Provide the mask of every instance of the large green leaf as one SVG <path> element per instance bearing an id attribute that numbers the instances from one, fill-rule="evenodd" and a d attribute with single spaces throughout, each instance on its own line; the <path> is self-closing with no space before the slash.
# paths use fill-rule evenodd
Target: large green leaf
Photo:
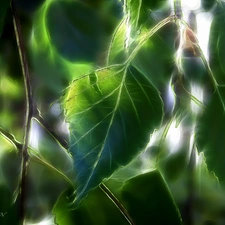
<path id="1" fill-rule="evenodd" d="M 58 53 L 63 56 L 63 57 L 72 61 L 91 61 L 96 60 L 97 55 L 99 51 L 102 42 L 103 26 L 98 13 L 88 6 L 77 1 L 73 1 L 69 0 L 65 1 L 60 0 L 51 2 L 51 4 L 47 6 L 46 18 L 46 22 L 47 28 L 51 43 Z"/>
<path id="2" fill-rule="evenodd" d="M 77 176 L 76 180 L 78 184 L 76 202 L 79 203 L 87 194 L 90 189 L 95 187 L 105 178 L 109 176 L 119 167 L 127 163 L 140 151 L 144 148 L 149 140 L 150 133 L 160 124 L 163 114 L 161 98 L 158 93 L 147 79 L 135 68 L 121 65 L 117 65 L 104 68 L 75 80 L 69 87 L 65 96 L 65 100 L 64 107 L 66 111 L 66 117 L 67 121 L 70 125 L 70 150 L 73 155 L 75 168 L 77 172 Z"/>
<path id="3" fill-rule="evenodd" d="M 225 121 L 225 117 L 224 110 L 222 106 L 221 101 L 218 95 L 218 93 L 214 93 L 210 100 L 209 104 L 203 115 L 202 115 L 198 121 L 197 129 L 196 134 L 197 142 L 199 149 L 204 150 L 204 152 L 209 170 L 214 172 L 223 183 L 225 180 L 225 176 L 224 172 L 225 168 L 225 145 L 224 141 L 225 137 L 225 131 L 224 127 Z M 222 88 L 223 93 L 225 93 Z M 225 94 L 222 95 L 225 96 Z"/>
<path id="4" fill-rule="evenodd" d="M 223 50 L 225 45 L 225 33 L 224 29 L 225 21 L 225 4 L 221 3 L 216 6 L 214 18 L 211 26 L 209 43 L 210 63 L 213 74 L 218 84 L 216 91 L 209 100 L 209 103 L 204 113 L 201 117 L 198 122 L 198 127 L 196 136 L 199 149 L 204 150 L 205 155 L 207 164 L 210 171 L 214 171 L 220 180 L 224 182 L 225 180 L 224 172 L 225 166 L 225 155 L 224 151 L 225 145 L 223 141 L 225 137 L 224 122 L 225 124 L 224 108 L 225 88 L 221 86 L 225 84 L 225 70 L 224 61 L 225 55 Z"/>
<path id="5" fill-rule="evenodd" d="M 122 190 L 122 197 L 124 204 L 128 211 L 131 217 L 133 218 L 136 225 L 151 224 L 157 225 L 166 224 L 182 224 L 179 212 L 177 207 L 174 203 L 169 191 L 160 173 L 156 170 L 151 172 L 135 177 L 127 181 Z"/>

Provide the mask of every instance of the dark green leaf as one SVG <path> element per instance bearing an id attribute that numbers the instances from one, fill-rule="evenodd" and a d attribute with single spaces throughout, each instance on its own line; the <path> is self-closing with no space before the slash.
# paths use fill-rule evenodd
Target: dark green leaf
<path id="1" fill-rule="evenodd" d="M 116 225 L 114 224 L 123 225 L 127 225 L 128 223 L 123 216 L 109 198 L 98 188 L 92 191 L 91 191 L 87 198 L 83 201 L 79 207 L 73 210 L 71 206 L 72 197 L 71 199 L 72 192 L 70 190 L 66 190 L 60 197 L 54 207 L 53 212 L 56 217 L 56 221 L 58 225 Z"/>
<path id="2" fill-rule="evenodd" d="M 1 1 L 0 12 L 0 35 L 1 35 L 4 24 L 4 20 L 6 13 L 6 12 L 10 5 L 10 0 L 3 0 Z"/>
<path id="3" fill-rule="evenodd" d="M 225 158 L 224 150 L 225 146 L 223 141 L 225 137 L 224 126 L 225 121 L 224 108 L 223 108 L 225 93 L 224 87 L 217 87 L 216 91 L 209 100 L 209 103 L 204 113 L 201 117 L 198 122 L 198 128 L 196 133 L 197 141 L 200 150 L 204 150 L 205 155 L 207 164 L 210 171 L 214 171 L 221 181 L 224 182 L 225 180 L 224 172 Z M 210 63 L 213 74 L 216 80 L 219 85 L 225 85 L 225 70 L 224 61 L 225 55 L 223 50 L 225 45 L 225 33 L 224 29 L 225 21 L 225 4 L 221 3 L 216 6 L 214 18 L 211 26 L 209 43 Z"/>
<path id="4" fill-rule="evenodd" d="M 219 84 L 225 84 L 225 54 L 224 50 L 225 46 L 225 28 L 224 30 L 225 22 L 225 3 L 220 3 L 222 4 L 219 4 L 215 11 L 214 19 L 213 20 L 210 31 L 209 45 L 209 49 L 210 59 L 209 57 L 211 68 L 215 77 L 215 78 Z"/>
<path id="5" fill-rule="evenodd" d="M 15 196 L 18 186 L 19 176 L 20 158 L 18 153 L 14 147 L 9 143 L 7 139 L 0 135 L 0 224 L 3 225 L 9 225 L 7 224 L 17 225 L 19 224 L 18 215 L 19 209 L 18 205 L 14 201 Z"/>
<path id="6" fill-rule="evenodd" d="M 80 2 L 74 1 L 64 1 L 52 1 L 50 5 L 48 6 L 46 16 L 47 24 L 47 28 L 50 38 L 51 43 L 61 56 L 72 61 L 95 61 L 101 45 L 102 41 L 102 25 L 98 14 L 92 9 L 88 7 Z"/>
<path id="7" fill-rule="evenodd" d="M 30 1 L 24 0 L 15 0 L 15 4 L 17 8 L 24 11 L 28 13 L 33 12 L 36 10 L 37 10 L 38 6 L 39 8 L 40 6 L 45 0 L 34 0 Z"/>
<path id="8" fill-rule="evenodd" d="M 9 225 L 7 224 L 14 225 L 19 225 L 19 218 L 18 216 L 19 208 L 17 204 L 13 202 L 13 196 L 9 189 L 6 185 L 2 184 L 0 184 L 0 224 L 3 225 Z"/>
<path id="9" fill-rule="evenodd" d="M 131 37 L 135 37 L 142 27 L 148 19 L 150 17 L 150 13 L 155 10 L 160 9 L 161 9 L 161 6 L 165 4 L 168 1 L 164 0 L 156 0 L 158 1 L 152 0 L 153 1 L 145 0 L 129 0 L 131 1 L 126 1 L 126 3 L 125 7 L 126 7 L 129 20 L 129 24 L 131 27 Z"/>
<path id="10" fill-rule="evenodd" d="M 202 8 L 203 6 L 204 10 L 208 10 L 207 11 L 211 9 L 216 2 L 216 0 L 201 0 Z"/>
<path id="11" fill-rule="evenodd" d="M 196 133 L 197 144 L 198 144 L 200 150 L 204 150 L 204 152 L 209 170 L 214 172 L 223 183 L 225 180 L 225 176 L 224 172 L 225 168 L 225 141 L 224 143 L 225 137 L 225 132 L 224 128 L 225 120 L 225 116 L 221 101 L 216 91 L 211 98 L 208 106 L 204 113 L 200 118 L 198 122 Z M 220 90 L 224 99 L 225 96 L 225 90 L 221 88 Z"/>
<path id="12" fill-rule="evenodd" d="M 26 179 L 26 183 L 28 188 L 26 189 L 25 210 L 24 208 L 26 220 L 32 224 L 42 220 L 50 215 L 55 203 L 60 195 L 66 188 L 70 187 L 66 181 L 57 173 L 39 162 L 34 161 L 31 157 Z M 53 151 L 55 149 L 50 149 Z"/>
<path id="13" fill-rule="evenodd" d="M 151 224 L 157 225 L 168 224 L 182 224 L 180 216 L 178 209 L 174 203 L 172 198 L 166 185 L 161 175 L 158 171 L 154 171 L 136 177 L 131 179 L 127 181 L 122 190 L 122 197 L 124 204 L 128 211 L 131 217 L 133 218 L 136 225 Z"/>
<path id="14" fill-rule="evenodd" d="M 132 64 L 142 72 L 158 89 L 168 83 L 172 73 L 174 66 L 175 44 L 176 28 L 175 24 L 170 23 L 164 26 L 164 27 L 157 31 L 157 33 L 150 38 L 140 50 L 133 61 Z"/>
<path id="15" fill-rule="evenodd" d="M 68 89 L 66 94 L 64 107 L 66 111 L 66 118 L 70 125 L 70 150 L 73 155 L 77 176 L 76 180 L 78 183 L 76 202 L 79 203 L 83 197 L 87 195 L 88 191 L 98 185 L 104 178 L 108 177 L 119 167 L 127 163 L 140 151 L 145 147 L 149 140 L 149 135 L 160 123 L 163 115 L 162 108 L 162 102 L 158 93 L 143 75 L 133 67 L 116 66 L 112 66 L 97 71 L 74 81 Z"/>

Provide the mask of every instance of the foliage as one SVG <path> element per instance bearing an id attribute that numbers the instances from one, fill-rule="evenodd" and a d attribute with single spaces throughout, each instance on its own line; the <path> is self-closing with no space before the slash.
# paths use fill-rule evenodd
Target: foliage
<path id="1" fill-rule="evenodd" d="M 1 105 L 0 120 L 0 224 L 57 224 L 61 225 L 106 224 L 179 224 L 196 225 L 225 223 L 224 173 L 225 165 L 225 131 L 223 125 L 225 121 L 224 58 L 225 35 L 224 28 L 225 5 L 223 1 L 201 1 L 201 7 L 197 10 L 187 10 L 182 1 L 150 0 L 100 0 L 96 1 L 86 0 L 37 0 L 33 1 L 13 0 L 3 0 L 0 9 L 0 65 Z M 213 19 L 209 31 L 208 56 L 204 51 L 198 37 L 196 17 L 207 13 Z"/>

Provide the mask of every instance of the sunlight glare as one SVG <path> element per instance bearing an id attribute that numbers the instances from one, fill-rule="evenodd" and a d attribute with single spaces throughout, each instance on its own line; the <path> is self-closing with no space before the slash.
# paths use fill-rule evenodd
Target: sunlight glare
<path id="1" fill-rule="evenodd" d="M 199 0 L 182 0 L 181 3 L 182 7 L 187 9 L 190 10 L 195 10 L 199 9 L 201 5 L 201 1 Z"/>
<path id="2" fill-rule="evenodd" d="M 170 126 L 167 136 L 167 141 L 169 148 L 170 153 L 176 153 L 179 149 L 182 143 L 182 125 L 181 123 L 178 127 L 176 124 L 176 120 L 175 122 L 174 120 Z"/>
<path id="3" fill-rule="evenodd" d="M 36 120 L 32 119 L 30 134 L 29 140 L 29 144 L 31 147 L 32 148 L 36 150 L 38 150 L 39 146 L 39 142 L 41 134 L 41 132 L 38 122 Z"/>
<path id="4" fill-rule="evenodd" d="M 208 60 L 209 56 L 208 51 L 208 45 L 210 29 L 213 17 L 212 13 L 210 12 L 204 12 L 196 15 L 197 25 L 197 36 L 199 43 L 201 50 L 202 48 L 203 53 L 207 60 Z"/>
<path id="5" fill-rule="evenodd" d="M 203 103 L 204 93 L 204 92 L 203 88 L 198 85 L 194 84 L 191 84 L 191 94 L 196 98 L 202 103 Z M 191 103 L 191 108 L 194 113 L 198 114 L 201 110 L 201 106 L 197 104 L 197 103 L 192 100 Z"/>
<path id="6" fill-rule="evenodd" d="M 55 225 L 54 218 L 52 215 L 51 217 L 49 216 L 45 218 L 40 222 L 38 223 L 34 223 L 26 222 L 25 225 Z"/>

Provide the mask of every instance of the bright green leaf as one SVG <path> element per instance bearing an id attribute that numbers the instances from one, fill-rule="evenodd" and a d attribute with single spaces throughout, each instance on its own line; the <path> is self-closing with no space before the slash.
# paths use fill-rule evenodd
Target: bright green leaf
<path id="1" fill-rule="evenodd" d="M 149 140 L 150 133 L 160 124 L 163 114 L 161 98 L 158 93 L 147 79 L 137 70 L 133 67 L 116 66 L 112 66 L 98 70 L 94 73 L 87 75 L 76 80 L 71 84 L 66 93 L 64 107 L 66 111 L 66 117 L 67 121 L 70 125 L 70 150 L 73 154 L 75 167 L 77 174 L 76 180 L 78 184 L 76 202 L 79 203 L 87 194 L 89 190 L 97 186 L 103 179 L 108 177 L 119 167 L 126 164 L 139 152 L 144 149 Z"/>
<path id="2" fill-rule="evenodd" d="M 126 23 L 125 19 L 123 19 L 118 26 L 115 31 L 112 38 L 109 49 L 107 61 L 107 64 L 113 64 L 125 62 L 126 58 L 127 60 L 128 55 L 125 49 L 126 35 Z"/>

